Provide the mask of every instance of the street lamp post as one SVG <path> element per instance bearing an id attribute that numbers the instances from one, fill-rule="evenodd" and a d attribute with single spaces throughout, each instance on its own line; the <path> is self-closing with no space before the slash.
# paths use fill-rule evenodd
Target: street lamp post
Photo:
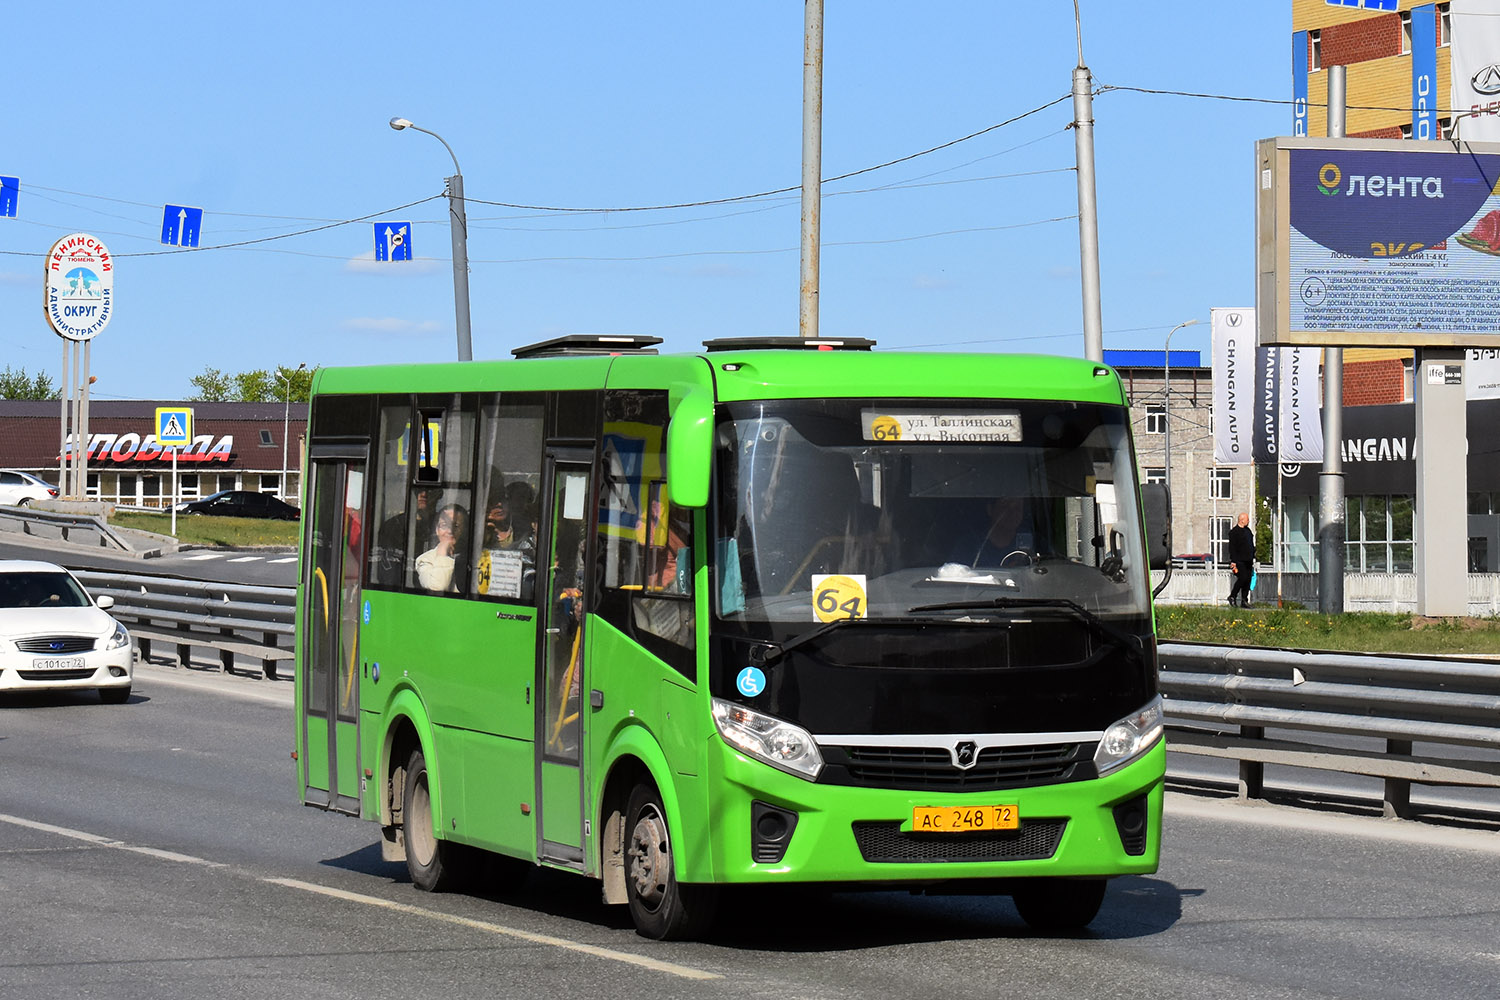
<path id="1" fill-rule="evenodd" d="M 451 230 L 458 361 L 472 361 L 467 251 L 466 246 L 466 224 L 462 176 L 456 156 L 451 148 L 441 136 L 400 117 L 393 117 L 389 123 L 391 128 L 398 131 L 410 128 L 434 136 L 444 145 L 454 162 L 455 174 L 447 179 Z"/>
<path id="2" fill-rule="evenodd" d="M 287 492 L 288 464 L 289 403 L 291 376 L 278 370 L 277 374 L 285 383 L 284 422 L 280 493 L 281 499 L 285 500 Z M 300 363 L 295 371 L 305 370 L 306 363 Z"/>
<path id="3" fill-rule="evenodd" d="M 1172 460 L 1171 437 L 1172 419 L 1170 409 L 1170 340 L 1176 331 L 1185 327 L 1198 324 L 1199 320 L 1195 318 L 1183 322 L 1172 328 L 1167 335 L 1164 352 L 1164 395 L 1166 414 L 1165 459 L 1165 480 L 1170 497 L 1171 485 L 1171 470 Z"/>

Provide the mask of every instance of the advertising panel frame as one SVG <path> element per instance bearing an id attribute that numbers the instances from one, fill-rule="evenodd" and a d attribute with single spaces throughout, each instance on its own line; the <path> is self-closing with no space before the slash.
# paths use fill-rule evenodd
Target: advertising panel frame
<path id="1" fill-rule="evenodd" d="M 1477 209 L 1494 208 L 1500 193 L 1500 143 L 1436 141 L 1275 137 L 1256 142 L 1256 305 L 1257 341 L 1260 346 L 1395 347 L 1500 347 L 1500 322 L 1483 323 L 1484 329 L 1455 329 L 1418 323 L 1407 329 L 1392 323 L 1351 323 L 1310 328 L 1306 322 L 1298 323 L 1292 295 L 1304 286 L 1306 267 L 1293 267 L 1294 222 L 1293 193 L 1293 153 L 1325 150 L 1329 155 L 1422 156 L 1441 154 L 1457 158 L 1448 165 L 1472 164 L 1477 175 L 1490 185 Z M 1414 252 L 1398 241 L 1385 246 L 1381 254 L 1327 252 L 1343 259 L 1329 268 L 1334 274 L 1364 277 L 1368 293 L 1401 297 L 1401 281 L 1409 276 L 1430 278 L 1428 287 L 1440 287 L 1450 258 L 1461 267 L 1480 258 L 1454 239 L 1470 223 L 1466 222 L 1446 239 L 1411 244 L 1422 248 Z M 1440 206 L 1452 213 L 1460 202 L 1442 205 L 1446 191 L 1441 179 L 1409 170 L 1410 176 L 1398 171 L 1389 179 L 1402 182 L 1402 208 Z M 1364 175 L 1341 176 L 1337 201 L 1366 191 Z M 1315 242 L 1296 230 L 1295 239 L 1308 246 Z M 1446 301 L 1443 295 L 1426 295 L 1420 301 Z M 1494 256 L 1495 277 L 1500 280 L 1500 256 Z M 1383 192 L 1387 175 L 1379 175 Z M 1433 274 L 1420 274 L 1417 265 Z M 1386 200 L 1397 205 L 1394 194 Z"/>

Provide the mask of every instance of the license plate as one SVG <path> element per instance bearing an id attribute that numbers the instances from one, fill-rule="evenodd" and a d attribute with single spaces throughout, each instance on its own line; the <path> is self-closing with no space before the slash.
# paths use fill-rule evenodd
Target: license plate
<path id="1" fill-rule="evenodd" d="M 1018 829 L 1020 820 L 1019 807 L 1015 804 L 953 807 L 914 807 L 911 833 L 962 833 Z"/>
<path id="2" fill-rule="evenodd" d="M 74 657 L 58 657 L 34 658 L 33 663 L 33 669 L 52 669 L 56 670 L 75 669 L 85 668 L 85 661 L 83 657 L 76 656 Z"/>

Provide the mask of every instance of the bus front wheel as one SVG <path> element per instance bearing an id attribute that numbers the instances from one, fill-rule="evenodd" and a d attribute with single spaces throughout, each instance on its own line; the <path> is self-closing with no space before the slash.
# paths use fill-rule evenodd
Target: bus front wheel
<path id="1" fill-rule="evenodd" d="M 1039 879 L 1013 891 L 1013 901 L 1021 916 L 1030 927 L 1040 932 L 1064 932 L 1080 930 L 1086 926 L 1097 916 L 1105 894 L 1106 883 L 1105 879 Z"/>
<path id="2" fill-rule="evenodd" d="M 652 785 L 640 784 L 633 789 L 627 809 L 625 828 L 625 877 L 630 913 L 640 935 L 657 940 L 681 940 L 695 937 L 707 928 L 712 919 L 716 901 L 715 886 L 685 884 L 677 882 L 671 837 L 659 792 Z"/>
<path id="3" fill-rule="evenodd" d="M 434 831 L 432 805 L 428 773 L 422 751 L 418 748 L 412 752 L 407 764 L 404 781 L 402 818 L 407 866 L 414 885 L 424 890 L 434 892 L 447 891 L 454 882 L 458 845 L 438 839 Z"/>

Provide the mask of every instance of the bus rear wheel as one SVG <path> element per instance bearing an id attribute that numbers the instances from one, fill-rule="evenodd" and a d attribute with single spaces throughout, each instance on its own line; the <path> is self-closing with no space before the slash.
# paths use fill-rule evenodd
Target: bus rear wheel
<path id="1" fill-rule="evenodd" d="M 639 934 L 655 940 L 682 940 L 697 937 L 711 924 L 718 895 L 714 886 L 682 884 L 677 881 L 670 833 L 659 792 L 648 783 L 635 786 L 630 796 L 625 821 L 625 877 L 630 914 Z"/>
<path id="2" fill-rule="evenodd" d="M 460 846 L 437 838 L 434 828 L 431 795 L 424 755 L 420 749 L 415 749 L 408 760 L 404 779 L 402 817 L 407 867 L 414 884 L 425 891 L 441 892 L 453 888 L 459 863 Z"/>
<path id="3" fill-rule="evenodd" d="M 1018 888 L 1012 894 L 1014 903 L 1021 916 L 1030 927 L 1040 932 L 1062 932 L 1082 930 L 1098 915 L 1105 893 L 1106 879 L 1059 879 L 1040 879 Z"/>

